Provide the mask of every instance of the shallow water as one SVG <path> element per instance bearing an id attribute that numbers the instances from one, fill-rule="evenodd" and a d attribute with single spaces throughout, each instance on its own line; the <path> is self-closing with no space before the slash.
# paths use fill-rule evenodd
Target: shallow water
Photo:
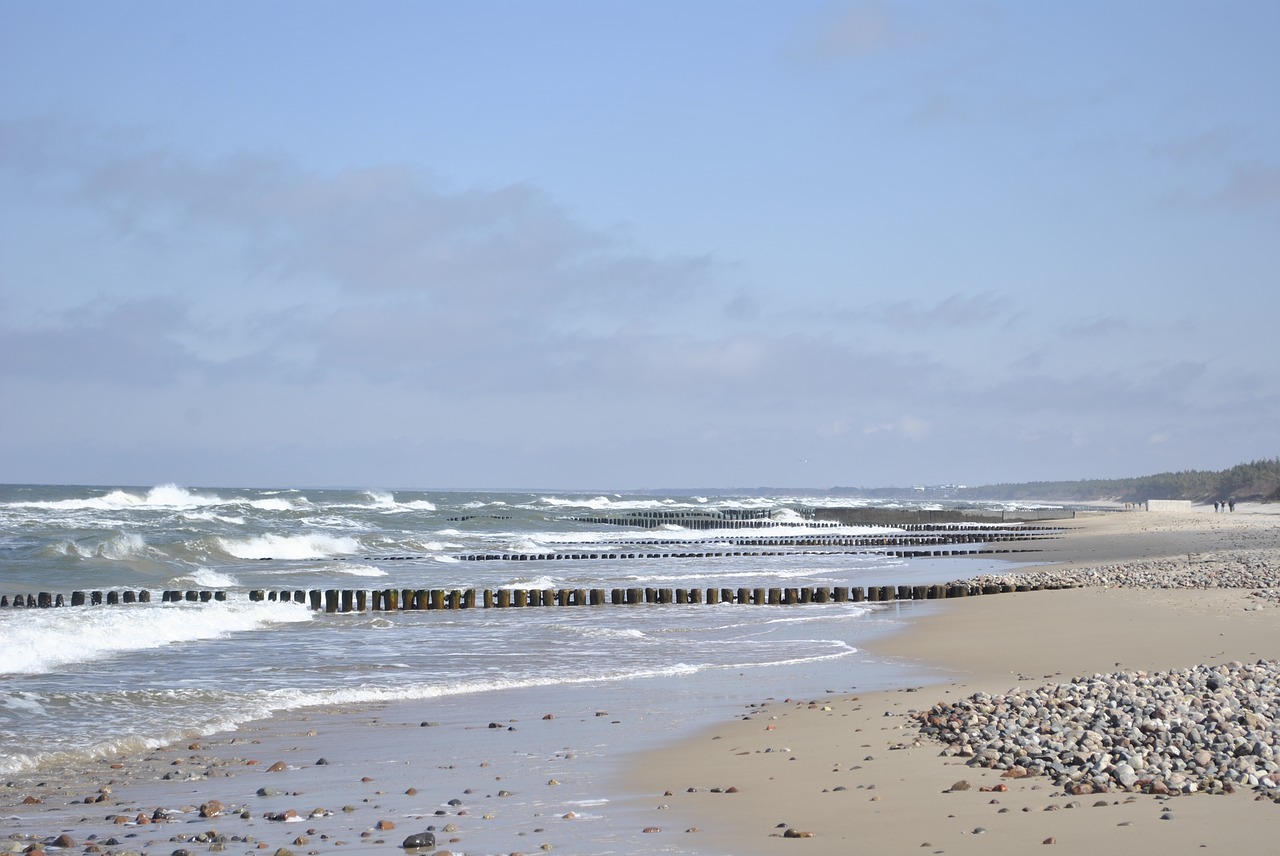
<path id="1" fill-rule="evenodd" d="M 155 595 L 150 604 L 0 610 L 0 774 L 15 774 L 114 752 L 132 752 L 229 729 L 281 713 L 410 701 L 460 710 L 459 717 L 481 719 L 495 706 L 544 707 L 568 687 L 586 688 L 635 711 L 655 697 L 675 721 L 717 704 L 743 701 L 762 686 L 824 687 L 833 673 L 851 686 L 875 672 L 857 648 L 886 621 L 887 608 L 853 603 L 786 607 L 684 605 L 316 614 L 300 604 L 250 601 L 250 590 L 454 588 L 805 587 L 939 582 L 1002 564 L 993 559 L 901 559 L 871 549 L 742 549 L 743 537 L 859 534 L 869 531 L 811 521 L 807 513 L 826 498 L 685 497 L 358 491 L 148 489 L 8 486 L 0 488 L 0 594 L 146 589 Z M 226 591 L 227 601 L 160 603 L 162 589 Z M 475 554 L 503 556 L 499 561 L 464 561 Z M 604 559 L 618 553 L 666 558 Z"/>

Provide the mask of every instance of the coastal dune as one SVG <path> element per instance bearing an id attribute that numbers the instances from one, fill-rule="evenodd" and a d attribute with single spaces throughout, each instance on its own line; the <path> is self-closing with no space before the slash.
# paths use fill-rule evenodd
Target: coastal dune
<path id="1" fill-rule="evenodd" d="M 874 645 L 877 654 L 934 668 L 938 681 L 889 692 L 863 693 L 840 687 L 817 699 L 763 698 L 738 718 L 636 761 L 628 778 L 657 835 L 677 834 L 685 847 L 695 838 L 698 853 L 880 853 L 1015 853 L 1046 845 L 1077 853 L 1103 847 L 1142 852 L 1178 853 L 1250 851 L 1280 835 L 1280 786 L 1236 784 L 1214 793 L 1184 793 L 1177 788 L 1194 788 L 1179 777 L 1168 794 L 1143 780 L 1128 787 L 1072 788 L 1043 775 L 1013 776 L 975 764 L 919 730 L 924 712 L 980 694 L 1013 695 L 1101 674 L 1118 687 L 1168 671 L 1280 659 L 1280 613 L 1275 599 L 1280 571 L 1280 514 L 1252 508 L 1249 514 L 1123 512 L 1080 520 L 1027 573 L 1090 582 L 1090 587 L 955 600 L 929 606 L 906 630 Z M 1273 723 L 1251 721 L 1252 733 L 1275 736 Z"/>

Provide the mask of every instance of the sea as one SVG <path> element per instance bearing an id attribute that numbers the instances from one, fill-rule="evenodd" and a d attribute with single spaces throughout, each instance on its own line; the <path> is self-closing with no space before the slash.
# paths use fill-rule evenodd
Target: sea
<path id="1" fill-rule="evenodd" d="M 170 484 L 150 487 L 0 486 L 0 593 L 12 604 L 0 610 L 0 778 L 32 775 L 314 712 L 366 712 L 409 701 L 428 719 L 484 723 L 516 710 L 525 716 L 562 705 L 631 711 L 642 739 L 665 740 L 779 690 L 797 694 L 893 687 L 920 678 L 909 665 L 877 659 L 865 644 L 911 619 L 912 604 L 851 602 L 778 606 L 659 604 L 329 613 L 289 599 L 253 599 L 252 591 L 544 589 L 827 587 L 939 583 L 1010 566 L 994 556 L 902 558 L 888 548 L 838 546 L 843 541 L 893 528 L 846 526 L 814 517 L 818 510 L 832 506 L 927 507 L 924 503 L 876 502 L 829 496 L 648 495 L 640 493 L 197 488 Z M 76 592 L 151 592 L 150 602 L 69 605 Z M 162 591 L 218 591 L 218 599 L 164 601 Z M 63 606 L 30 608 L 26 597 L 42 592 L 63 596 Z"/>

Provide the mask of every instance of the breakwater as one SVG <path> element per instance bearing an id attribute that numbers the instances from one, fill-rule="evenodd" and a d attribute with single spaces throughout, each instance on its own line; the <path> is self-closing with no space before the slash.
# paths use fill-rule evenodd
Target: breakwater
<path id="1" fill-rule="evenodd" d="M 762 587 L 687 589 L 522 589 L 506 586 L 487 589 L 397 589 L 375 590 L 329 589 L 273 591 L 258 589 L 248 591 L 249 600 L 302 603 L 317 611 L 345 612 L 655 603 L 730 603 L 783 605 L 813 603 L 931 599 L 1030 589 L 1023 585 L 997 581 L 987 583 L 922 586 L 885 586 L 787 589 Z M 634 561 L 856 554 L 871 554 L 903 559 L 930 558 L 1040 552 L 1042 548 L 1030 545 L 994 547 L 990 544 L 1031 542 L 1061 537 L 1062 528 L 976 526 L 953 523 L 914 523 L 889 531 L 854 535 L 816 532 L 789 535 L 727 534 L 711 538 L 619 541 L 593 551 L 461 553 L 452 558 L 464 562 Z M 0 608 L 43 608 L 150 603 L 154 599 L 151 591 L 113 590 L 64 594 L 47 592 L 0 595 Z M 160 603 L 227 601 L 228 591 L 206 590 L 167 590 L 159 593 Z M 431 557 L 413 554 L 365 555 L 359 561 L 374 562 L 421 561 Z M 672 515 L 654 513 L 649 519 L 664 521 Z"/>
<path id="2" fill-rule="evenodd" d="M 726 604 L 782 606 L 809 604 L 927 600 L 1073 587 L 1054 583 L 1019 584 L 990 582 L 977 584 L 957 583 L 926 585 L 835 587 L 640 588 L 586 589 L 505 588 L 495 589 L 398 589 L 252 590 L 247 593 L 248 600 L 301 604 L 328 613 L 408 611 L 659 604 Z M 0 608 L 54 608 L 67 606 L 132 604 L 153 602 L 150 591 L 72 592 L 70 598 L 49 592 L 0 597 Z M 206 590 L 163 591 L 161 603 L 228 601 L 229 592 Z"/>

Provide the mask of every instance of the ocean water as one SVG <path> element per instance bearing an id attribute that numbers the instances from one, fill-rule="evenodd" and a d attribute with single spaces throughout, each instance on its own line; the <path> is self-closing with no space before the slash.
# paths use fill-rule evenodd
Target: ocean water
<path id="1" fill-rule="evenodd" d="M 140 751 L 300 711 L 360 710 L 405 700 L 483 721 L 496 707 L 549 704 L 558 692 L 585 692 L 636 706 L 656 690 L 690 720 L 775 684 L 820 690 L 838 669 L 843 684 L 892 679 L 894 673 L 859 650 L 862 642 L 901 620 L 898 606 L 847 603 L 782 607 L 657 605 L 324 614 L 297 603 L 250 600 L 250 590 L 400 589 L 731 588 L 925 584 L 966 576 L 1000 564 L 996 559 L 902 559 L 883 551 L 799 546 L 806 538 L 887 531 L 844 527 L 809 519 L 818 505 L 850 505 L 827 498 L 313 490 L 201 489 L 169 485 L 147 488 L 0 486 L 0 596 L 151 590 L 151 603 L 0 609 L 0 775 L 24 774 L 115 753 Z M 161 590 L 224 590 L 226 601 L 162 603 Z M 765 536 L 798 544 L 792 549 L 743 548 L 742 539 Z M 603 559 L 616 554 L 703 553 L 702 557 Z"/>

